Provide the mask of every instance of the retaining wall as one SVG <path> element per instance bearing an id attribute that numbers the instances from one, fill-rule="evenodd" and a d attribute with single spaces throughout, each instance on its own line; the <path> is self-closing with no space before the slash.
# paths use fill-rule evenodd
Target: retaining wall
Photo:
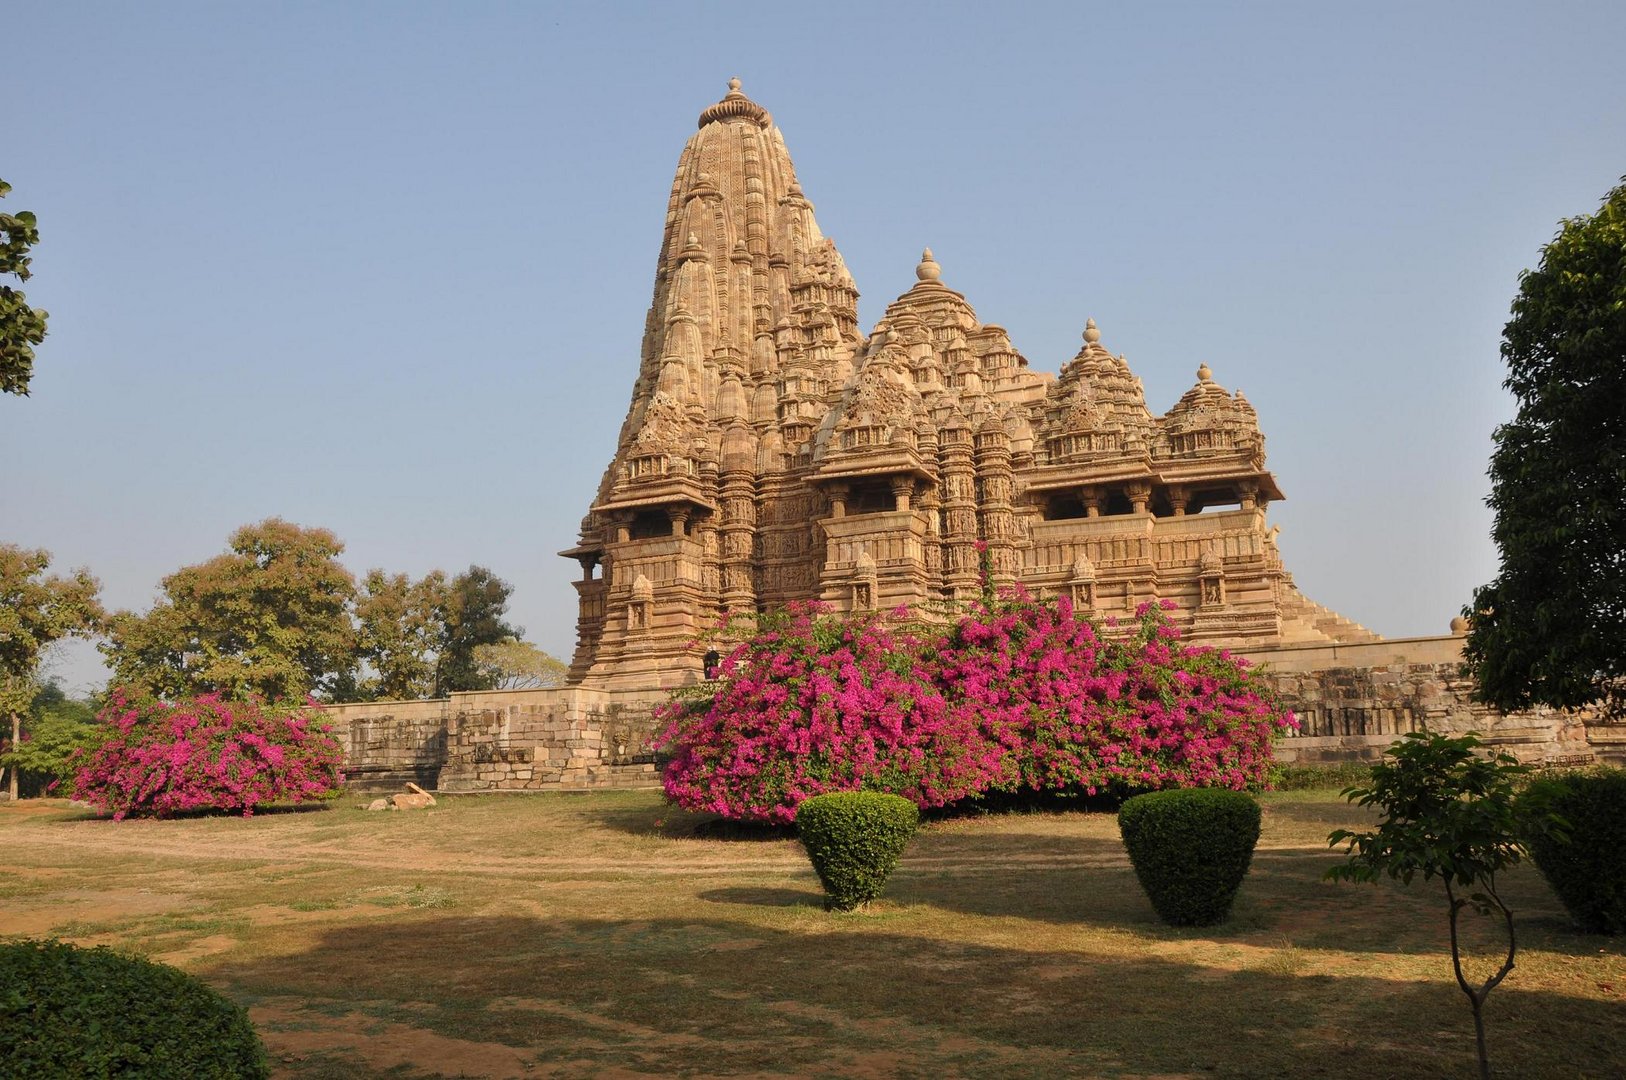
<path id="1" fill-rule="evenodd" d="M 666 690 L 612 691 L 566 687 L 544 690 L 456 693 L 442 700 L 383 702 L 328 707 L 326 714 L 345 745 L 348 777 L 355 790 L 398 790 L 408 780 L 442 792 L 573 790 L 658 787 L 659 778 L 650 740 L 656 728 L 650 712 L 669 696 Z M 1384 748 L 1407 731 L 1480 732 L 1487 742 L 1532 763 L 1575 764 L 1596 760 L 1626 762 L 1626 726 L 1608 726 L 1589 715 L 1542 709 L 1506 715 L 1470 701 L 1470 682 L 1460 674 L 1462 637 L 1430 637 L 1356 644 L 1298 646 L 1241 653 L 1260 668 L 1301 720 L 1301 731 L 1278 741 L 1277 757 L 1285 762 L 1314 763 L 1377 759 Z"/>
<path id="2" fill-rule="evenodd" d="M 1315 763 L 1377 759 L 1388 745 L 1407 732 L 1424 729 L 1451 734 L 1479 731 L 1485 742 L 1530 763 L 1581 764 L 1601 755 L 1589 743 L 1589 715 L 1542 708 L 1507 714 L 1471 701 L 1472 682 L 1461 673 L 1463 637 L 1428 637 L 1351 644 L 1295 646 L 1239 653 L 1254 662 L 1299 717 L 1300 732 L 1279 740 L 1275 754 L 1284 762 Z"/>

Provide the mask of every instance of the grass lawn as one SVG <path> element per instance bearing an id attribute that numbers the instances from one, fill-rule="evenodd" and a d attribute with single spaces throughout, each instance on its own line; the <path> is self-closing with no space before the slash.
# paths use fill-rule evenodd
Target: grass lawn
<path id="1" fill-rule="evenodd" d="M 1476 1073 L 1471 1014 L 1450 973 L 1444 900 L 1438 884 L 1364 886 L 1323 884 L 1328 830 L 1369 820 L 1325 790 L 1267 796 L 1263 839 L 1229 924 L 1177 931 L 1159 924 L 1134 879 L 1110 814 L 1014 814 L 933 822 L 911 845 L 883 900 L 862 914 L 827 915 L 817 881 L 794 839 L 706 838 L 702 819 L 666 808 L 655 792 L 448 798 L 427 812 L 363 813 L 352 799 L 319 811 L 155 822 L 93 820 L 57 801 L 1 805 L 0 935 L 52 936 L 133 950 L 190 970 L 249 1007 L 280 1077 L 300 1078 L 753 1076 L 758 1077 L 1468 1077 Z M 1626 951 L 1618 941 L 1575 934 L 1537 872 L 1522 866 L 1506 882 L 1521 941 L 1518 967 L 1486 1007 L 1492 1063 L 1507 1078 L 1626 1075 Z M 1494 968 L 1494 937 L 1485 936 L 1477 966 Z"/>

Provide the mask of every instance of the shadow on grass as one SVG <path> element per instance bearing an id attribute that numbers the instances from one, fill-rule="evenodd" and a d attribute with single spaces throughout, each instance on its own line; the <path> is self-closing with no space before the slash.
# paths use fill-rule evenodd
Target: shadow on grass
<path id="1" fill-rule="evenodd" d="M 722 904 L 738 904 L 769 907 L 809 907 L 820 910 L 824 910 L 824 893 L 814 891 L 769 887 L 727 887 L 699 892 L 698 897 L 703 901 Z"/>
<path id="2" fill-rule="evenodd" d="M 1409 887 L 1386 879 L 1375 884 L 1338 884 L 1323 880 L 1324 871 L 1342 861 L 1337 852 L 1295 848 L 1258 850 L 1227 922 L 1208 928 L 1169 927 L 1156 916 L 1117 838 L 1016 833 L 1007 828 L 984 833 L 925 830 L 907 849 L 884 895 L 899 904 L 922 904 L 965 914 L 1035 920 L 1057 925 L 1126 930 L 1151 939 L 1179 940 L 1200 936 L 1252 945 L 1272 945 L 1289 936 L 1297 948 L 1372 954 L 1441 953 L 1448 947 L 1445 897 L 1440 882 L 1417 879 Z M 1533 867 L 1525 863 L 1502 875 L 1501 890 L 1513 909 L 1521 949 L 1538 949 L 1575 957 L 1626 952 L 1626 942 L 1582 934 L 1574 929 L 1561 905 Z M 1469 915 L 1462 926 L 1477 944 L 1494 951 L 1502 948 L 1499 926 Z"/>
<path id="3" fill-rule="evenodd" d="M 1066 935 L 1047 935 L 1017 949 L 933 937 L 916 915 L 895 909 L 882 917 L 818 915 L 796 930 L 722 919 L 542 920 L 514 917 L 425 918 L 336 928 L 302 954 L 234 960 L 204 973 L 240 1001 L 282 1009 L 278 1025 L 266 1032 L 275 1058 L 279 1033 L 344 1025 L 362 1035 L 384 1023 L 403 1024 L 451 1039 L 521 1048 L 526 1060 L 565 1074 L 720 1075 L 772 1072 L 802 1076 L 1129 1076 L 1160 1075 L 1374 1077 L 1469 1075 L 1474 1071 L 1472 1025 L 1462 998 L 1446 973 L 1427 983 L 1362 976 L 1297 975 L 1267 968 L 1239 970 L 1088 951 Z M 1502 1075 L 1533 1077 L 1607 1076 L 1626 1055 L 1626 1032 L 1614 1003 L 1520 989 L 1515 980 L 1493 994 L 1487 1012 L 1493 1060 Z M 369 1068 L 436 1068 L 410 1057 L 418 1042 L 401 1040 L 403 1059 Z"/>

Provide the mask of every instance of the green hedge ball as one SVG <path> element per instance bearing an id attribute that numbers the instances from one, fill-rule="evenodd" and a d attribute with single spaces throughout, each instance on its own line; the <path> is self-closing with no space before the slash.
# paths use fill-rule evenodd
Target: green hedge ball
<path id="1" fill-rule="evenodd" d="M 1258 803 L 1246 793 L 1223 789 L 1203 788 L 1166 790 L 1137 796 L 1124 802 L 1119 813 L 1119 827 L 1136 875 L 1160 918 L 1172 925 L 1213 925 L 1227 918 L 1238 890 L 1247 873 L 1260 832 L 1261 812 Z"/>
<path id="2" fill-rule="evenodd" d="M 827 893 L 826 909 L 849 911 L 878 898 L 904 849 L 918 828 L 919 811 L 915 804 L 899 796 L 869 792 L 847 792 L 814 796 L 797 805 L 796 820 L 797 832 Z"/>

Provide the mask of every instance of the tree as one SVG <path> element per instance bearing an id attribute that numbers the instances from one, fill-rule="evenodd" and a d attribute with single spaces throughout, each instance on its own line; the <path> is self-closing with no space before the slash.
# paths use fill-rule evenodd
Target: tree
<path id="1" fill-rule="evenodd" d="M 1487 995 L 1513 970 L 1517 946 L 1512 913 L 1497 891 L 1497 875 L 1525 855 L 1524 838 L 1554 829 L 1556 822 L 1540 812 L 1539 804 L 1515 800 L 1515 782 L 1528 770 L 1508 754 L 1480 755 L 1481 745 L 1474 733 L 1456 739 L 1427 731 L 1410 733 L 1387 749 L 1384 760 L 1373 766 L 1369 787 L 1346 789 L 1344 796 L 1362 806 L 1376 806 L 1383 814 L 1376 831 L 1359 833 L 1340 829 L 1329 835 L 1329 846 L 1344 844 L 1349 861 L 1326 872 L 1327 879 L 1374 882 L 1385 874 L 1408 885 L 1419 871 L 1426 880 L 1440 877 L 1447 897 L 1453 970 L 1459 987 L 1469 999 L 1474 1017 L 1481 1078 L 1490 1077 L 1482 1008 Z M 1461 910 L 1471 905 L 1480 915 L 1501 915 L 1507 940 L 1506 958 L 1495 973 L 1476 986 L 1465 977 L 1458 935 Z"/>
<path id="2" fill-rule="evenodd" d="M 33 346 L 42 343 L 46 334 L 47 312 L 30 308 L 23 293 L 7 284 L 0 283 L 0 392 L 27 396 L 34 358 Z M 0 275 L 12 275 L 22 282 L 30 279 L 31 247 L 39 241 L 35 214 L 20 210 L 16 215 L 0 212 Z M 10 192 L 11 185 L 0 179 L 0 199 Z"/>
<path id="3" fill-rule="evenodd" d="M 483 679 L 494 689 L 504 690 L 550 688 L 563 685 L 568 674 L 568 665 L 529 642 L 508 638 L 501 642 L 476 646 L 474 654 Z"/>
<path id="4" fill-rule="evenodd" d="M 1609 192 L 1597 214 L 1564 220 L 1556 238 L 1544 248 L 1539 268 L 1524 272 L 1500 351 L 1509 371 L 1504 385 L 1519 400 L 1516 418 L 1496 430 L 1490 470 L 1495 539 L 1502 557 L 1499 577 L 1478 590 L 1465 614 L 1471 619 L 1464 651 L 1481 699 L 1507 711 L 1536 703 L 1573 708 L 1601 702 L 1612 714 L 1626 710 L 1626 184 Z"/>
<path id="5" fill-rule="evenodd" d="M 358 655 L 369 671 L 358 682 L 355 700 L 394 700 L 426 698 L 435 692 L 436 653 L 445 636 L 446 616 L 451 594 L 445 574 L 437 569 L 416 583 L 404 574 L 388 575 L 376 569 L 367 573 L 356 607 L 358 626 Z"/>
<path id="6" fill-rule="evenodd" d="M 83 568 L 66 577 L 47 575 L 51 556 L 43 549 L 32 550 L 9 544 L 0 544 L 0 710 L 10 718 L 12 749 L 21 742 L 21 714 L 27 711 L 38 689 L 36 675 L 42 650 L 64 637 L 90 637 L 102 626 L 105 614 L 99 602 L 100 583 Z M 9 771 L 11 795 L 16 796 L 17 775 L 14 767 Z"/>
<path id="7" fill-rule="evenodd" d="M 93 749 L 107 730 L 96 719 L 97 707 L 90 701 L 70 699 L 54 679 L 45 682 L 35 695 L 22 725 L 22 739 L 8 752 L 0 755 L 0 766 L 16 770 L 20 780 L 29 785 L 33 793 L 47 793 L 60 784 L 71 780 L 73 770 L 70 763 L 76 751 Z"/>
<path id="8" fill-rule="evenodd" d="M 452 579 L 446 613 L 446 623 L 436 665 L 435 696 L 443 696 L 452 691 L 491 689 L 489 673 L 482 671 L 474 652 L 480 645 L 492 645 L 523 635 L 523 629 L 509 625 L 503 619 L 513 587 L 482 566 L 471 565 L 469 570 Z"/>
<path id="9" fill-rule="evenodd" d="M 230 552 L 163 578 L 163 596 L 145 616 L 123 611 L 113 617 L 105 652 L 117 683 L 142 694 L 170 700 L 209 693 L 239 698 L 255 693 L 271 701 L 341 693 L 355 681 L 356 633 L 350 616 L 356 588 L 352 575 L 337 560 L 344 546 L 329 530 L 305 528 L 274 518 L 238 529 L 229 539 Z"/>

